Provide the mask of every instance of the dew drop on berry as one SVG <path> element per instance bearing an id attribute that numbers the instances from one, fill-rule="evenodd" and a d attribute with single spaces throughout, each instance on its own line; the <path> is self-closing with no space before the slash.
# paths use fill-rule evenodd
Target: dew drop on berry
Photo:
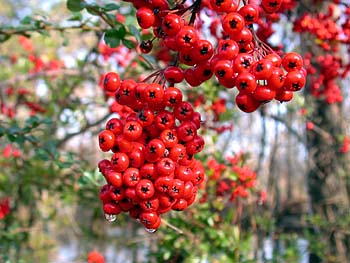
<path id="1" fill-rule="evenodd" d="M 154 233 L 158 230 L 157 229 L 153 229 L 145 228 L 145 231 L 149 233 Z"/>
<path id="2" fill-rule="evenodd" d="M 106 220 L 109 222 L 113 222 L 116 221 L 117 217 L 117 216 L 118 215 L 110 214 L 105 213 L 104 215 Z"/>

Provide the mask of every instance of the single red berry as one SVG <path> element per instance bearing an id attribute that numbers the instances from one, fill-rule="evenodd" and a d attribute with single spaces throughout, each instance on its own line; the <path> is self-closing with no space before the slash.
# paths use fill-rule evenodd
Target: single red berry
<path id="1" fill-rule="evenodd" d="M 236 97 L 236 103 L 238 107 L 238 108 L 247 113 L 250 113 L 258 109 L 261 104 L 261 103 L 253 98 L 252 95 L 244 93 L 239 93 Z"/>
<path id="2" fill-rule="evenodd" d="M 251 93 L 255 90 L 257 85 L 255 76 L 252 74 L 248 72 L 243 72 L 239 74 L 236 79 L 236 85 L 237 89 L 241 92 Z"/>
<path id="3" fill-rule="evenodd" d="M 100 188 L 99 196 L 100 200 L 104 203 L 107 203 L 111 201 L 110 192 L 110 185 L 106 184 L 104 185 Z"/>
<path id="4" fill-rule="evenodd" d="M 125 125 L 123 129 L 123 134 L 126 140 L 132 141 L 136 141 L 141 135 L 143 130 L 141 125 L 139 122 L 135 121 L 128 121 Z"/>
<path id="5" fill-rule="evenodd" d="M 162 28 L 166 35 L 167 34 L 169 36 L 174 36 L 179 32 L 182 27 L 182 24 L 181 17 L 175 14 L 167 14 L 163 19 L 162 24 Z"/>
<path id="6" fill-rule="evenodd" d="M 224 16 L 222 24 L 223 29 L 228 35 L 232 35 L 238 33 L 243 29 L 245 25 L 245 21 L 244 19 L 239 13 L 235 12 L 231 12 Z"/>
<path id="7" fill-rule="evenodd" d="M 259 10 L 258 6 L 251 4 L 246 4 L 239 9 L 238 12 L 243 18 L 244 16 L 245 24 L 252 24 L 257 22 L 259 18 Z"/>
<path id="8" fill-rule="evenodd" d="M 111 131 L 116 135 L 121 134 L 123 130 L 123 122 L 119 119 L 115 118 L 111 118 L 106 124 L 106 130 L 110 130 Z"/>
<path id="9" fill-rule="evenodd" d="M 110 189 L 110 196 L 112 200 L 117 201 L 121 201 L 125 196 L 125 189 L 122 187 L 116 187 L 112 186 Z"/>
<path id="10" fill-rule="evenodd" d="M 183 26 L 180 31 L 176 34 L 175 38 L 177 49 L 179 51 L 185 48 L 191 48 L 195 45 L 199 38 L 196 31 L 194 27 L 190 26 Z"/>
<path id="11" fill-rule="evenodd" d="M 162 131 L 160 135 L 160 139 L 164 144 L 166 148 L 171 148 L 178 143 L 178 139 L 176 131 L 172 129 L 166 129 Z"/>
<path id="12" fill-rule="evenodd" d="M 182 69 L 178 67 L 174 66 L 168 66 L 164 71 L 164 76 L 167 81 L 171 83 L 179 83 L 183 81 L 184 77 L 184 73 Z"/>
<path id="13" fill-rule="evenodd" d="M 106 173 L 106 178 L 107 182 L 114 186 L 115 187 L 121 187 L 123 183 L 122 176 L 122 174 L 118 172 L 116 172 L 112 170 L 111 170 Z"/>
<path id="14" fill-rule="evenodd" d="M 158 210 L 159 206 L 159 199 L 157 197 L 153 197 L 146 200 L 142 200 L 139 205 L 142 210 L 142 211 L 147 212 L 156 212 Z"/>
<path id="15" fill-rule="evenodd" d="M 271 89 L 267 86 L 262 86 L 258 85 L 253 94 L 254 99 L 262 103 L 268 102 L 275 98 L 277 92 Z"/>
<path id="16" fill-rule="evenodd" d="M 135 188 L 136 189 L 136 193 L 139 198 L 143 200 L 151 198 L 154 195 L 155 191 L 154 187 L 153 182 L 147 179 L 141 179 L 137 184 Z"/>
<path id="17" fill-rule="evenodd" d="M 139 169 L 131 167 L 125 170 L 122 177 L 124 186 L 133 187 L 137 185 L 141 178 L 140 177 Z"/>
<path id="18" fill-rule="evenodd" d="M 280 8 L 283 1 L 281 0 L 262 0 L 261 3 L 262 6 L 264 10 L 268 13 L 272 13 L 277 12 Z"/>
<path id="19" fill-rule="evenodd" d="M 158 113 L 154 120 L 154 123 L 157 128 L 161 130 L 170 129 L 174 127 L 175 122 L 175 118 L 174 114 L 166 110 L 165 110 Z"/>
<path id="20" fill-rule="evenodd" d="M 154 183 L 154 186 L 157 192 L 162 193 L 168 193 L 168 190 L 169 192 L 171 186 L 174 179 L 172 177 L 166 176 L 161 176 L 156 179 Z"/>
<path id="21" fill-rule="evenodd" d="M 182 211 L 186 209 L 188 206 L 187 202 L 186 200 L 181 198 L 182 199 L 177 200 L 175 204 L 172 206 L 172 210 L 178 211 Z"/>
<path id="22" fill-rule="evenodd" d="M 148 179 L 154 181 L 158 176 L 158 174 L 154 163 L 146 163 L 140 167 L 140 174 L 141 178 Z"/>
<path id="23" fill-rule="evenodd" d="M 173 180 L 168 191 L 169 196 L 174 197 L 172 198 L 178 199 L 183 197 L 184 189 L 184 182 L 182 180 L 178 179 L 173 179 Z"/>
<path id="24" fill-rule="evenodd" d="M 191 120 L 192 116 L 193 118 L 194 111 L 192 106 L 189 102 L 183 101 L 177 105 L 174 109 L 174 114 L 176 118 L 177 119 L 181 121 Z"/>
<path id="25" fill-rule="evenodd" d="M 117 215 L 121 213 L 122 211 L 119 205 L 115 203 L 111 203 L 113 202 L 109 203 L 105 203 L 103 206 L 103 210 L 105 214 L 110 214 Z"/>
<path id="26" fill-rule="evenodd" d="M 144 150 L 140 150 L 140 149 L 133 148 L 131 152 L 128 153 L 129 160 L 130 164 L 131 167 L 138 168 L 142 166 L 144 164 L 145 160 L 144 154 Z"/>
<path id="27" fill-rule="evenodd" d="M 164 157 L 166 158 L 161 158 L 156 164 L 156 169 L 159 176 L 173 176 L 176 168 L 175 163 L 172 159 L 168 158 Z"/>
<path id="28" fill-rule="evenodd" d="M 163 142 L 161 140 L 157 139 L 152 139 L 147 145 L 145 151 L 145 159 L 150 162 L 155 162 L 159 160 L 164 154 L 165 150 L 165 146 Z"/>
<path id="29" fill-rule="evenodd" d="M 100 149 L 105 152 L 106 152 L 112 149 L 113 145 L 114 147 L 115 136 L 113 132 L 109 130 L 105 130 L 100 133 L 98 138 L 99 144 Z"/>
<path id="30" fill-rule="evenodd" d="M 104 76 L 103 87 L 104 89 L 109 92 L 113 92 L 117 91 L 117 90 L 120 86 L 120 78 L 118 74 L 114 72 L 109 72 Z"/>
<path id="31" fill-rule="evenodd" d="M 303 60 L 301 56 L 298 53 L 294 52 L 288 52 L 282 59 L 282 65 L 286 71 L 301 70 L 301 69 L 303 66 Z"/>
<path id="32" fill-rule="evenodd" d="M 124 171 L 128 168 L 129 164 L 129 159 L 127 155 L 125 153 L 117 152 L 112 156 L 111 161 L 112 167 L 115 171 L 120 172 Z"/>
<path id="33" fill-rule="evenodd" d="M 155 22 L 155 17 L 154 13 L 150 8 L 146 7 L 142 7 L 137 10 L 136 15 L 137 21 L 141 28 L 146 29 L 147 29 L 153 26 Z"/>
<path id="34" fill-rule="evenodd" d="M 197 134 L 197 128 L 195 124 L 193 122 L 189 121 L 185 121 L 178 126 L 176 130 L 179 140 L 185 142 L 191 141 Z"/>

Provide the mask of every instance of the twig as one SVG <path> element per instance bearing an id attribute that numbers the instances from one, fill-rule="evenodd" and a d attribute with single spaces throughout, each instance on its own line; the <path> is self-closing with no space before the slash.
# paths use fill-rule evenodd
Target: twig
<path id="1" fill-rule="evenodd" d="M 19 85 L 17 84 L 23 81 L 29 81 L 43 77 L 52 77 L 57 76 L 61 74 L 69 76 L 81 76 L 81 72 L 79 70 L 69 69 L 62 69 L 58 70 L 54 70 L 42 71 L 32 74 L 30 74 L 18 75 L 10 79 L 0 82 L 0 89 L 8 86 Z"/>
<path id="2" fill-rule="evenodd" d="M 68 134 L 62 139 L 57 143 L 57 148 L 61 147 L 62 145 L 72 138 L 76 136 L 85 132 L 91 128 L 100 124 L 107 120 L 110 115 L 109 111 L 106 115 L 105 115 L 100 119 L 92 123 L 88 123 L 81 129 L 77 132 L 72 133 Z"/>
<path id="3" fill-rule="evenodd" d="M 88 26 L 84 24 L 79 24 L 81 25 L 71 26 L 65 26 L 53 25 L 55 26 L 49 25 L 45 25 L 41 27 L 30 27 L 26 26 L 20 27 L 13 28 L 15 27 L 0 27 L 0 35 L 8 35 L 6 36 L 13 35 L 22 35 L 28 33 L 26 32 L 31 32 L 44 31 L 42 30 L 49 31 L 57 31 L 61 32 L 69 30 L 73 30 L 78 29 L 90 31 L 99 31 L 104 30 L 99 27 L 93 26 Z"/>
<path id="4" fill-rule="evenodd" d="M 172 229 L 178 233 L 182 235 L 183 233 L 184 235 L 184 231 L 171 224 L 167 221 L 164 219 L 162 219 L 162 223 L 168 227 Z"/>
<path id="5" fill-rule="evenodd" d="M 288 130 L 291 133 L 302 143 L 305 145 L 306 143 L 304 138 L 290 125 L 282 118 L 278 116 L 270 114 L 265 115 L 270 118 L 283 124 Z"/>

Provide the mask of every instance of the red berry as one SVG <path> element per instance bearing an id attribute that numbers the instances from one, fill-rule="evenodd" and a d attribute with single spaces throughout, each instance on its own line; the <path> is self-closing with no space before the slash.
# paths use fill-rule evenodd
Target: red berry
<path id="1" fill-rule="evenodd" d="M 146 179 L 141 179 L 135 187 L 137 196 L 141 199 L 148 199 L 152 197 L 154 195 L 155 191 L 153 183 L 150 180 Z"/>
<path id="2" fill-rule="evenodd" d="M 103 87 L 106 91 L 111 92 L 115 92 L 120 86 L 120 78 L 118 74 L 114 72 L 109 72 L 104 76 Z"/>

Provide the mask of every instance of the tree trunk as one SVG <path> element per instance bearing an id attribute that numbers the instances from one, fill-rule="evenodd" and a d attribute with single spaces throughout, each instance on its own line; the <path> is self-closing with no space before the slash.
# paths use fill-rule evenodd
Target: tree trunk
<path id="1" fill-rule="evenodd" d="M 310 94 L 310 82 L 305 88 L 306 104 L 311 110 L 307 117 L 316 125 L 314 129 L 307 131 L 306 138 L 307 138 L 308 160 L 309 168 L 307 174 L 307 182 L 311 213 L 318 216 L 325 222 L 330 224 L 331 228 L 325 229 L 319 229 L 315 226 L 314 234 L 327 243 L 325 262 L 347 262 L 350 257 L 349 250 L 349 235 L 344 233 L 336 224 L 343 219 L 349 206 L 350 187 L 349 182 L 349 156 L 340 152 L 341 145 L 338 137 L 346 133 L 345 126 L 346 125 L 341 103 L 329 105 L 322 99 L 317 99 Z M 326 55 L 326 52 L 317 47 L 313 36 L 303 35 L 301 40 L 301 44 L 302 53 L 309 52 L 315 56 L 322 55 Z M 317 4 L 310 0 L 302 1 L 308 8 L 307 12 L 301 5 L 298 16 L 305 12 L 316 14 L 324 11 L 325 4 L 329 4 L 329 2 Z M 346 85 L 343 83 L 337 83 L 340 85 Z"/>

